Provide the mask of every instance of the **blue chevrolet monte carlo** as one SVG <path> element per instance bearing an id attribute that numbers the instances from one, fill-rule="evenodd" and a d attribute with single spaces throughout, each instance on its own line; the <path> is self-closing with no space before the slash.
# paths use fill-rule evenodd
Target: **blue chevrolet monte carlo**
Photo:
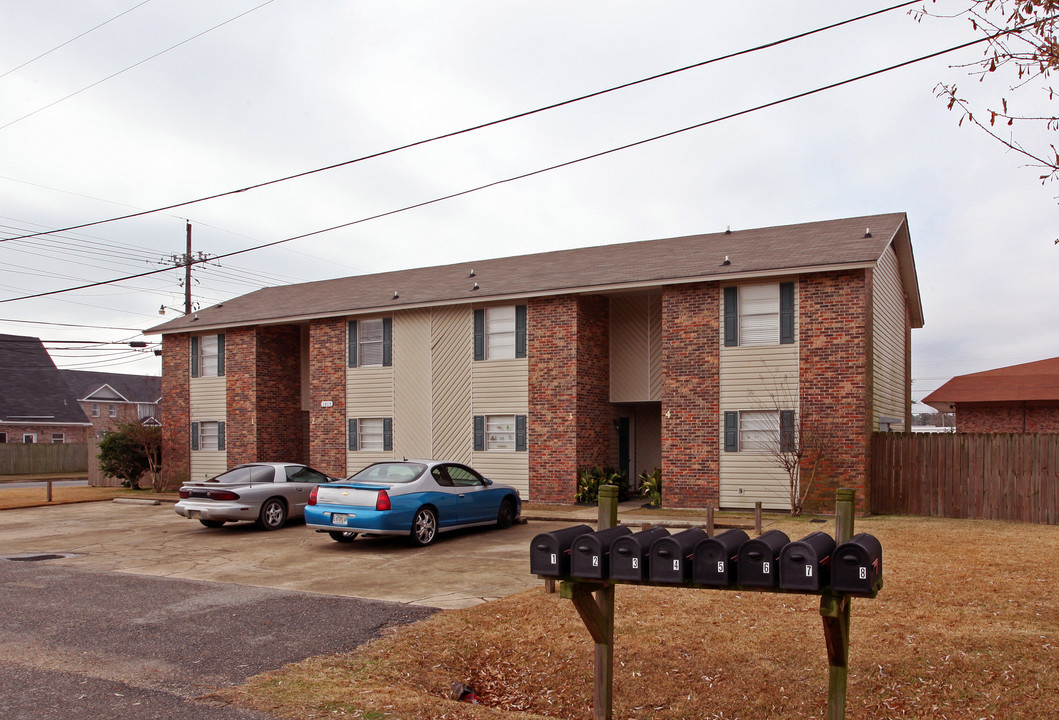
<path id="1" fill-rule="evenodd" d="M 306 526 L 328 534 L 337 542 L 351 542 L 360 534 L 385 535 L 408 535 L 413 543 L 423 546 L 431 544 L 440 532 L 474 526 L 495 525 L 501 528 L 510 527 L 521 515 L 521 501 L 518 490 L 511 486 L 492 482 L 468 466 L 459 463 L 434 460 L 402 460 L 374 463 L 346 480 L 318 486 L 311 493 L 305 512 Z"/>

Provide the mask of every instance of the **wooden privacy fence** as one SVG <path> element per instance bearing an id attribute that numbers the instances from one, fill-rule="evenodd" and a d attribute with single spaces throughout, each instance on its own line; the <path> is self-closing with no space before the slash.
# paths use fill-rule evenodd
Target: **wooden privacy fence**
<path id="1" fill-rule="evenodd" d="M 961 518 L 979 518 L 1056 525 L 1059 512 L 1059 434 L 995 434 L 875 433 L 872 441 L 871 510 L 879 514 L 903 514 Z"/>
<path id="2" fill-rule="evenodd" d="M 85 473 L 88 469 L 88 446 L 83 443 L 1 443 L 0 447 L 0 475 L 54 474 L 69 473 Z"/>

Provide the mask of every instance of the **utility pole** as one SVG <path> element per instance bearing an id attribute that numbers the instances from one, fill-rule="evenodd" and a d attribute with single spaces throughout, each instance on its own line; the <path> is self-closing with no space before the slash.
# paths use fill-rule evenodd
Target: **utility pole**
<path id="1" fill-rule="evenodd" d="M 185 263 L 185 305 L 184 309 L 185 315 L 190 315 L 192 311 L 191 276 L 192 262 L 192 227 L 190 221 L 186 221 L 186 253 L 184 257 Z"/>

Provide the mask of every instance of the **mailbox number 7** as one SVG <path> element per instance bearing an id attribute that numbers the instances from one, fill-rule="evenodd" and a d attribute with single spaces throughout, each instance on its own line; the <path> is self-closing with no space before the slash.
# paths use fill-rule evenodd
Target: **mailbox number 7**
<path id="1" fill-rule="evenodd" d="M 805 567 L 805 577 L 809 578 L 813 577 L 813 566 L 808 564 Z"/>

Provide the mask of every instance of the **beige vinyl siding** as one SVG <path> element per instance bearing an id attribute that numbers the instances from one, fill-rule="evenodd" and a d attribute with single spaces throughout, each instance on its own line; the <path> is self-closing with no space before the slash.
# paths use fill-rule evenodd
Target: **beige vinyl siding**
<path id="1" fill-rule="evenodd" d="M 662 382 L 662 319 L 660 295 L 635 295 L 631 296 L 616 296 L 610 299 L 610 378 L 611 382 L 610 391 L 611 402 L 620 403 L 629 402 L 660 401 Z"/>
<path id="2" fill-rule="evenodd" d="M 432 453 L 431 430 L 431 310 L 416 310 L 394 314 L 393 323 L 393 368 L 394 378 L 393 455 L 397 457 L 428 458 Z"/>
<path id="3" fill-rule="evenodd" d="M 759 500 L 766 509 L 789 510 L 788 478 L 772 454 L 763 452 L 724 452 L 724 415 L 725 411 L 798 410 L 799 394 L 799 343 L 768 346 L 734 347 L 723 346 L 723 332 L 717 340 L 720 346 L 720 410 L 717 420 L 717 435 L 720 451 L 720 504 L 722 508 L 752 508 Z M 795 339 L 799 337 L 798 316 L 799 295 L 795 285 Z M 723 329 L 723 302 L 720 321 Z"/>
<path id="4" fill-rule="evenodd" d="M 873 393 L 875 430 L 880 417 L 905 418 L 906 387 L 908 380 L 906 376 L 906 338 L 905 305 L 896 254 L 891 245 L 885 252 L 873 273 Z"/>
<path id="5" fill-rule="evenodd" d="M 226 381 L 224 376 L 190 378 L 189 397 L 189 421 L 196 422 L 226 421 Z M 227 470 L 227 452 L 223 450 L 199 450 L 191 452 L 190 481 L 204 481 Z M 187 444 L 190 449 L 190 436 Z"/>
<path id="6" fill-rule="evenodd" d="M 527 415 L 529 406 L 528 387 L 528 360 L 524 358 L 474 362 L 472 366 L 472 415 Z M 484 475 L 496 481 L 510 484 L 518 488 L 523 498 L 528 498 L 528 451 L 472 451 L 471 465 Z M 473 447 L 473 418 L 467 418 L 466 432 L 471 435 Z"/>
<path id="7" fill-rule="evenodd" d="M 394 367 L 389 367 L 347 368 L 347 418 L 394 418 Z M 346 468 L 351 475 L 372 462 L 384 459 L 393 459 L 395 452 L 378 452 L 348 451 L 348 437 Z M 394 424 L 394 438 L 396 446 L 397 426 L 396 418 Z"/>
<path id="8" fill-rule="evenodd" d="M 432 397 L 431 418 L 432 454 L 434 458 L 470 463 L 473 449 L 473 416 L 471 410 L 471 384 L 473 357 L 473 311 L 470 307 L 436 308 L 431 313 L 431 389 Z"/>

